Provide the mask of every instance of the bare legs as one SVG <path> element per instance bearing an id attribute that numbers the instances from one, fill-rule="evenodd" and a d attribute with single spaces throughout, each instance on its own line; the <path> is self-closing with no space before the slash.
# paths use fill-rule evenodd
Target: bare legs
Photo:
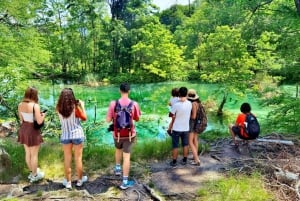
<path id="1" fill-rule="evenodd" d="M 192 131 L 189 135 L 189 145 L 193 155 L 193 157 L 195 161 L 196 162 L 200 162 L 200 160 L 198 154 L 198 134 L 193 132 Z"/>
<path id="2" fill-rule="evenodd" d="M 72 150 L 74 146 L 74 156 L 76 171 L 78 179 L 78 180 L 82 179 L 83 171 L 82 158 L 83 148 L 83 144 L 75 145 L 71 143 L 69 144 L 63 144 L 64 158 L 64 166 L 65 176 L 67 181 L 71 181 L 71 173 L 72 155 Z"/>
<path id="3" fill-rule="evenodd" d="M 123 176 L 129 176 L 130 166 L 130 153 L 126 153 L 121 150 L 123 149 L 117 149 L 116 147 L 115 154 L 115 158 L 116 164 L 121 164 L 122 156 L 123 158 Z"/>
<path id="4" fill-rule="evenodd" d="M 178 155 L 178 148 L 173 148 L 172 151 L 172 156 L 173 160 L 177 159 Z M 183 149 L 183 157 L 187 157 L 188 155 L 188 146 L 184 146 Z"/>
<path id="5" fill-rule="evenodd" d="M 233 141 L 236 146 L 238 143 L 235 138 L 235 135 L 232 129 L 232 127 L 235 125 L 231 124 L 229 126 L 229 131 L 231 135 Z"/>
<path id="6" fill-rule="evenodd" d="M 30 147 L 24 144 L 25 154 L 25 160 L 28 168 L 32 173 L 32 175 L 36 175 L 37 174 L 38 160 L 38 154 L 40 146 L 40 145 Z"/>

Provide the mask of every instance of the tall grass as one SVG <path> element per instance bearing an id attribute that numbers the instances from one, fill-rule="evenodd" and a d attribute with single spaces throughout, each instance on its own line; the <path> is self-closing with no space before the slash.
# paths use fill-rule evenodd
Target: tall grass
<path id="1" fill-rule="evenodd" d="M 147 161 L 153 159 L 161 160 L 166 158 L 166 157 L 170 156 L 171 150 L 171 138 L 167 138 L 166 140 L 148 140 L 141 143 L 136 143 L 134 148 L 132 152 L 132 156 L 131 157 L 133 161 L 143 160 Z"/>
<path id="2" fill-rule="evenodd" d="M 64 178 L 63 157 L 63 151 L 60 143 L 57 137 L 55 138 L 51 137 L 49 138 L 44 138 L 44 142 L 41 146 L 39 153 L 39 167 L 45 172 L 46 178 L 55 180 Z M 109 168 L 115 164 L 115 156 L 114 154 L 115 150 L 114 146 L 106 145 L 95 145 L 91 143 L 84 143 L 83 159 L 84 171 L 89 174 L 101 170 Z M 8 138 L 6 140 L 2 140 L 1 144 L 11 157 L 11 168 L 0 175 L 0 182 L 9 182 L 14 177 L 19 176 L 21 181 L 27 181 L 27 178 L 29 171 L 25 162 L 25 155 L 23 146 Z M 152 159 L 156 159 L 160 160 L 170 155 L 171 147 L 170 138 L 166 140 L 160 141 L 156 140 L 136 143 L 133 147 L 131 161 L 146 162 Z M 73 170 L 75 170 L 74 164 L 73 160 Z M 75 171 L 73 171 L 74 175 Z"/>

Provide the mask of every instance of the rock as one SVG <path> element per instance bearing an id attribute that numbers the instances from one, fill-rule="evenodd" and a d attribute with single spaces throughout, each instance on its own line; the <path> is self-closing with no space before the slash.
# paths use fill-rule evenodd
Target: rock
<path id="1" fill-rule="evenodd" d="M 6 170 L 11 167 L 11 158 L 9 154 L 3 149 L 5 148 L 0 147 L 0 173 L 5 171 Z"/>
<path id="2" fill-rule="evenodd" d="M 15 133 L 15 127 L 13 123 L 11 122 L 5 122 L 1 124 L 0 125 L 0 137 L 6 137 L 13 133 L 14 131 Z"/>

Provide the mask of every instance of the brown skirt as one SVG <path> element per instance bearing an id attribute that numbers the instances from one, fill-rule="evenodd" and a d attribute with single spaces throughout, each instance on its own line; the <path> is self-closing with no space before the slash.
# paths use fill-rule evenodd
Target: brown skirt
<path id="1" fill-rule="evenodd" d="M 43 141 L 43 140 L 40 129 L 35 129 L 33 125 L 33 123 L 25 122 L 23 122 L 20 127 L 19 131 L 18 132 L 18 139 L 17 141 L 22 144 L 25 144 L 30 147 L 31 146 L 35 146 L 40 145 Z"/>

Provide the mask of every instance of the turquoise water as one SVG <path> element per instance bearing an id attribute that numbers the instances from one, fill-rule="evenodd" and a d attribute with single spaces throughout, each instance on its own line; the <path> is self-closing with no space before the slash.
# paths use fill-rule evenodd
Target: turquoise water
<path id="1" fill-rule="evenodd" d="M 240 105 L 244 102 L 249 102 L 252 106 L 252 110 L 259 118 L 263 119 L 266 115 L 268 111 L 260 106 L 258 98 L 252 95 L 244 96 L 229 96 L 223 110 L 224 112 L 224 118 L 220 119 L 215 114 L 218 106 L 223 96 L 217 92 L 218 86 L 211 84 L 203 84 L 187 82 L 165 82 L 163 83 L 131 85 L 130 97 L 139 103 L 142 113 L 140 121 L 136 123 L 136 126 L 139 140 L 165 139 L 167 136 L 166 132 L 170 119 L 168 115 L 169 108 L 167 104 L 171 96 L 171 88 L 184 86 L 195 89 L 200 97 L 203 103 L 210 105 L 209 110 L 208 126 L 207 130 L 227 130 L 228 124 L 234 121 L 236 116 L 240 111 L 239 110 Z M 52 85 L 42 83 L 44 84 L 36 85 L 39 90 L 40 104 L 45 107 L 54 108 L 60 92 L 64 87 L 71 87 L 74 91 L 76 98 L 84 100 L 88 116 L 88 121 L 83 123 L 83 126 L 92 125 L 95 121 L 97 126 L 91 126 L 94 138 L 99 144 L 106 143 L 111 144 L 112 140 L 111 133 L 106 130 L 109 124 L 105 122 L 107 109 L 110 102 L 119 98 L 119 86 L 110 86 L 92 87 L 81 85 Z"/>

